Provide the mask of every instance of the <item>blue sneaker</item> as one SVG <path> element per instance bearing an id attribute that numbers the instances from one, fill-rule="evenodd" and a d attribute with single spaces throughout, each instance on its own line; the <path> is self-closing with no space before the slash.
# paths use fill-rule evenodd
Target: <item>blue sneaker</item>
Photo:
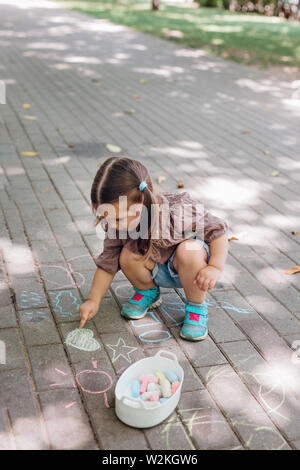
<path id="1" fill-rule="evenodd" d="M 185 311 L 186 313 L 184 323 L 182 327 L 180 332 L 180 336 L 185 339 L 192 341 L 198 341 L 203 340 L 207 337 L 208 333 L 207 326 L 207 306 L 206 302 L 197 303 L 186 301 Z"/>
<path id="2" fill-rule="evenodd" d="M 121 311 L 121 315 L 126 318 L 133 320 L 142 318 L 146 315 L 149 308 L 154 308 L 160 305 L 162 301 L 160 294 L 160 289 L 158 285 L 152 288 L 147 290 L 141 290 L 134 288 L 135 293 L 123 306 Z"/>

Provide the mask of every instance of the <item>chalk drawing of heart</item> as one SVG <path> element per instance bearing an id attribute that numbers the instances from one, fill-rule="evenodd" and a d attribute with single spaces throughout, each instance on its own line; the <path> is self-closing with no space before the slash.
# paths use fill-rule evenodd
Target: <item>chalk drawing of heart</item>
<path id="1" fill-rule="evenodd" d="M 82 329 L 77 328 L 68 333 L 65 343 L 69 346 L 72 346 L 78 349 L 86 351 L 95 351 L 101 348 L 99 343 L 93 336 L 94 334 L 92 330 L 82 328 Z"/>

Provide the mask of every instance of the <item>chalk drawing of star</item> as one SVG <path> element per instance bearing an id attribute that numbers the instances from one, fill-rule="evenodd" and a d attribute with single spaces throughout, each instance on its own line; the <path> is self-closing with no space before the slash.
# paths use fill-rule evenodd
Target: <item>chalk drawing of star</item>
<path id="1" fill-rule="evenodd" d="M 130 363 L 132 362 L 130 356 L 131 353 L 138 349 L 135 347 L 131 347 L 126 345 L 123 339 L 124 338 L 119 338 L 117 343 L 116 345 L 112 345 L 108 344 L 107 345 L 113 352 L 113 356 L 112 360 L 113 364 L 119 357 L 122 357 Z M 119 352 L 120 350 L 121 349 L 128 350 L 127 352 L 123 354 L 124 353 Z M 118 353 L 117 354 L 118 347 L 119 349 Z"/>

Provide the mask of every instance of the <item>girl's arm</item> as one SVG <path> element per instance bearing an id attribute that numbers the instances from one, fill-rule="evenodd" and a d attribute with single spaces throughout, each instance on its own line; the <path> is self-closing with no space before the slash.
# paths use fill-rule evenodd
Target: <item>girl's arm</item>
<path id="1" fill-rule="evenodd" d="M 116 273 L 111 273 L 106 271 L 101 268 L 97 268 L 93 280 L 91 288 L 89 294 L 88 300 L 81 305 L 79 310 L 80 318 L 80 324 L 79 328 L 82 328 L 85 324 L 85 323 L 96 315 L 98 311 L 100 303 L 102 300 L 106 292 L 110 286 L 113 279 Z"/>
<path id="2" fill-rule="evenodd" d="M 226 260 L 228 252 L 228 238 L 226 234 L 224 234 L 224 235 L 211 241 L 210 244 L 210 259 L 208 265 L 216 268 L 222 271 L 224 267 Z"/>
<path id="3" fill-rule="evenodd" d="M 228 252 L 228 242 L 227 235 L 225 234 L 210 242 L 210 258 L 209 262 L 206 267 L 202 268 L 198 273 L 193 283 L 197 285 L 201 290 L 206 291 L 212 289 L 220 277 L 221 277 L 222 271 L 224 267 Z"/>

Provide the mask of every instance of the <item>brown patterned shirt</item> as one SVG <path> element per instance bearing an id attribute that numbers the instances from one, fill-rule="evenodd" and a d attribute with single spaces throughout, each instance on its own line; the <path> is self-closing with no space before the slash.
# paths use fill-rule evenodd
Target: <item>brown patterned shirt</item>
<path id="1" fill-rule="evenodd" d="M 150 257 L 155 263 L 162 264 L 166 262 L 178 244 L 184 240 L 196 237 L 202 239 L 208 244 L 213 240 L 225 234 L 228 229 L 228 225 L 226 221 L 213 215 L 209 212 L 198 202 L 191 198 L 188 192 L 176 193 L 165 192 L 157 194 L 159 214 L 155 228 L 152 232 L 152 248 Z M 124 246 L 134 253 L 138 253 L 137 241 L 130 238 L 109 238 L 109 230 L 106 230 L 105 238 L 103 244 L 103 250 L 96 260 L 96 265 L 108 272 L 113 273 L 121 269 L 119 263 L 119 259 L 121 251 Z"/>

